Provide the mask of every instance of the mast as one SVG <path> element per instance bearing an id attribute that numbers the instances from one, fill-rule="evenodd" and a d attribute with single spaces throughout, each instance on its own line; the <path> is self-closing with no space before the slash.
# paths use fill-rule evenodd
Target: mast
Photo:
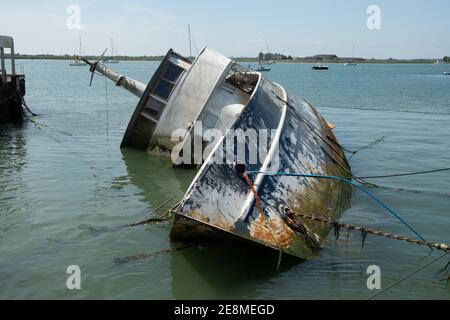
<path id="1" fill-rule="evenodd" d="M 115 58 L 114 57 L 114 51 L 113 38 L 111 38 L 111 59 Z"/>
<path id="2" fill-rule="evenodd" d="M 189 57 L 192 58 L 192 48 L 191 33 L 190 26 L 188 23 L 188 27 L 189 43 L 189 55 L 190 53 Z"/>
<path id="3" fill-rule="evenodd" d="M 80 35 L 79 40 L 79 57 L 83 56 L 82 55 L 82 45 L 81 40 L 82 42 L 81 37 Z"/>
<path id="4" fill-rule="evenodd" d="M 85 59 L 81 59 L 86 63 L 90 65 L 90 71 L 93 72 L 97 71 L 99 73 L 103 75 L 112 81 L 118 86 L 122 87 L 131 93 L 138 97 L 142 97 L 146 89 L 146 85 L 138 81 L 117 73 L 104 65 L 98 62 L 92 63 Z"/>

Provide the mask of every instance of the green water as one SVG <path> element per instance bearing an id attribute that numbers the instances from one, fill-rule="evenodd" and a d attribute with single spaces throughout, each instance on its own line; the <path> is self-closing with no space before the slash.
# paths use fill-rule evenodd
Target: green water
<path id="1" fill-rule="evenodd" d="M 277 253 L 256 251 L 249 247 L 205 244 L 181 251 L 162 254 L 132 263 L 117 263 L 116 259 L 143 253 L 148 254 L 173 247 L 168 240 L 170 225 L 164 224 L 131 228 L 120 227 L 149 215 L 161 203 L 175 196 L 180 199 L 195 173 L 183 170 L 173 170 L 166 159 L 149 157 L 140 152 L 119 149 L 121 138 L 138 99 L 97 76 L 93 86 L 88 87 L 88 68 L 71 68 L 65 61 L 21 61 L 27 75 L 27 103 L 38 114 L 37 120 L 48 127 L 37 128 L 34 124 L 0 125 L 0 298 L 52 298 L 59 299 L 92 298 L 146 299 L 175 298 L 299 299 L 340 298 L 366 299 L 375 293 L 366 289 L 367 267 L 374 264 L 381 267 L 383 288 L 436 257 L 439 253 L 404 243 L 369 236 L 362 250 L 360 235 L 351 233 L 347 247 L 346 232 L 336 244 L 331 236 L 328 245 L 316 260 L 302 263 L 285 258 L 280 270 L 276 271 Z M 450 167 L 450 77 L 441 74 L 450 68 L 444 65 L 360 65 L 355 67 L 333 66 L 329 72 L 314 72 L 308 64 L 275 64 L 266 76 L 315 104 L 326 118 L 337 125 L 335 132 L 341 143 L 349 149 L 358 149 L 376 140 L 382 140 L 357 154 L 350 162 L 356 175 L 368 175 Z M 376 182 L 386 187 L 372 191 L 397 210 L 429 241 L 450 242 L 450 173 L 439 173 L 431 175 L 381 180 Z M 450 287 L 440 270 L 448 262 L 447 258 L 388 291 L 381 298 L 450 299 Z M 413 236 L 396 220 L 378 207 L 362 193 L 355 192 L 351 207 L 343 217 L 347 222 Z M 146 83 L 157 67 L 157 63 L 122 62 L 112 68 Z M 70 265 L 81 266 L 81 291 L 66 290 L 66 268 Z"/>

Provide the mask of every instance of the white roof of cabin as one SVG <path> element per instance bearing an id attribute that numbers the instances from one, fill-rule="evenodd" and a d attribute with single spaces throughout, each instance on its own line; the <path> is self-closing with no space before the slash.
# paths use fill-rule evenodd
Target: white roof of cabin
<path id="1" fill-rule="evenodd" d="M 190 124 L 197 119 L 199 114 L 207 102 L 212 92 L 224 79 L 233 63 L 232 60 L 211 49 L 205 47 L 193 63 L 185 77 L 175 90 L 166 107 L 165 111 L 161 117 L 155 133 L 156 138 L 161 137 L 170 137 L 172 133 L 175 129 L 188 129 Z"/>

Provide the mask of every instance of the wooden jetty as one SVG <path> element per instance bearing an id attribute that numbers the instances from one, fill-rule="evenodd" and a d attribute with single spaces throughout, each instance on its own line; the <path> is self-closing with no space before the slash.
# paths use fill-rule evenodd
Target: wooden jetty
<path id="1" fill-rule="evenodd" d="M 0 82 L 0 121 L 21 121 L 23 117 L 22 100 L 25 95 L 25 76 L 22 74 L 17 74 L 16 71 L 15 61 L 14 44 L 13 38 L 9 36 L 0 36 L 0 73 L 1 77 Z M 10 72 L 8 72 L 7 60 L 10 60 Z M 9 49 L 9 54 L 5 54 L 5 49 Z"/>

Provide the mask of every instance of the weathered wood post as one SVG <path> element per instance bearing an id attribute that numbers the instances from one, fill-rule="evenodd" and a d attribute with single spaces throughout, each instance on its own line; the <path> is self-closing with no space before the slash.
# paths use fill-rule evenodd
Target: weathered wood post
<path id="1" fill-rule="evenodd" d="M 2 74 L 1 75 L 2 83 L 5 84 L 6 84 L 7 80 L 6 71 L 5 60 L 4 49 L 1 42 L 0 43 L 0 54 L 1 66 L 1 70 Z"/>

